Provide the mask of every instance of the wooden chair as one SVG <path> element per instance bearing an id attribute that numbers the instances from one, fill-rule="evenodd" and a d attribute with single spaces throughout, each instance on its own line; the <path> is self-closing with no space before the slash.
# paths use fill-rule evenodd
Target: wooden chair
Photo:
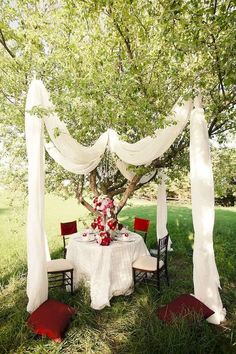
<path id="1" fill-rule="evenodd" d="M 56 259 L 47 262 L 47 267 L 49 287 L 50 288 L 69 286 L 71 287 L 71 294 L 73 294 L 73 265 L 69 260 L 63 259 Z"/>
<path id="2" fill-rule="evenodd" d="M 142 219 L 142 218 L 135 217 L 134 220 L 133 228 L 134 232 L 137 232 L 143 236 L 145 244 L 146 244 L 148 230 L 150 225 L 150 220 L 146 219 Z"/>
<path id="3" fill-rule="evenodd" d="M 151 283 L 157 287 L 158 291 L 160 291 L 160 277 L 164 274 L 169 287 L 169 280 L 167 264 L 167 251 L 169 235 L 167 235 L 159 240 L 157 246 L 157 257 L 153 257 L 149 255 L 140 257 L 133 263 L 133 274 L 134 284 L 139 281 L 146 281 Z"/>
<path id="4" fill-rule="evenodd" d="M 64 260 L 66 257 L 66 253 L 67 249 L 66 240 L 73 234 L 77 233 L 77 223 L 76 221 L 72 221 L 70 222 L 60 223 L 61 231 L 61 235 L 63 238 L 63 242 L 64 256 Z"/>

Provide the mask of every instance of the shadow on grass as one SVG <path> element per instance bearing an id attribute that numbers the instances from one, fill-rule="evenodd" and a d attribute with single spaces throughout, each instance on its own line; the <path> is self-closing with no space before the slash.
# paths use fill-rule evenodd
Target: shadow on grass
<path id="1" fill-rule="evenodd" d="M 93 333 L 99 333 L 99 325 L 96 320 L 97 312 L 90 308 L 89 290 L 81 286 L 72 297 L 64 288 L 53 289 L 49 289 L 49 297 L 70 305 L 78 310 L 78 316 L 75 316 L 69 329 L 69 333 L 61 344 L 55 343 L 47 338 L 41 337 L 36 337 L 28 327 L 26 321 L 29 315 L 26 310 L 27 305 L 26 284 L 26 277 L 10 278 L 8 284 L 1 292 L 0 297 L 0 353 L 58 353 L 66 347 L 71 353 L 86 352 L 86 348 L 94 346 L 93 337 Z M 100 340 L 100 347 L 103 347 L 103 341 Z M 76 347 L 76 351 L 73 351 L 72 347 Z M 91 337 L 88 342 L 88 333 Z"/>
<path id="2" fill-rule="evenodd" d="M 169 254 L 170 287 L 166 287 L 165 280 L 161 283 L 162 291 L 160 296 L 155 289 L 144 285 L 138 286 L 133 294 L 127 297 L 123 296 L 115 297 L 111 300 L 111 306 L 97 312 L 90 307 L 90 297 L 88 289 L 82 286 L 72 296 L 63 289 L 49 290 L 49 297 L 66 303 L 78 309 L 78 314 L 72 322 L 64 340 L 61 344 L 57 344 L 45 338 L 35 339 L 31 331 L 27 328 L 26 321 L 28 315 L 26 311 L 27 300 L 26 293 L 26 278 L 19 276 L 21 268 L 13 270 L 7 274 L 8 284 L 0 294 L 0 353 L 77 353 L 128 354 L 183 353 L 234 353 L 235 329 L 236 298 L 233 271 L 236 265 L 236 261 L 233 257 L 232 247 L 235 241 L 231 218 L 235 213 L 229 215 L 222 211 L 216 213 L 216 225 L 217 233 L 215 238 L 217 263 L 225 264 L 224 272 L 225 284 L 222 294 L 222 300 L 229 314 L 231 330 L 225 331 L 219 331 L 217 327 L 209 325 L 206 321 L 201 321 L 197 318 L 190 323 L 185 321 L 178 321 L 172 325 L 166 325 L 159 320 L 156 313 L 157 308 L 168 303 L 181 294 L 193 292 L 192 275 L 192 260 L 186 252 L 192 247 L 189 235 L 192 231 L 191 212 L 190 208 L 170 206 L 169 211 L 169 228 L 175 251 Z M 155 244 L 155 206 L 127 208 L 120 217 L 122 223 L 129 225 L 131 230 L 134 216 L 150 218 L 152 223 L 149 236 L 149 245 Z M 52 258 L 61 258 L 63 254 L 62 248 L 58 248 L 52 254 Z M 229 226 L 224 225 L 224 218 L 228 219 Z M 230 262 L 225 258 L 225 254 L 230 258 Z"/>
<path id="3" fill-rule="evenodd" d="M 8 286 L 1 293 L 1 305 L 0 320 L 1 324 L 0 339 L 0 353 L 7 353 L 104 353 L 117 354 L 128 353 L 133 354 L 168 353 L 231 353 L 231 347 L 229 335 L 218 331 L 215 327 L 197 319 L 191 323 L 184 321 L 178 321 L 172 325 L 166 325 L 159 320 L 156 313 L 157 308 L 171 301 L 180 294 L 192 292 L 191 275 L 191 267 L 189 267 L 189 258 L 179 258 L 177 266 L 174 254 L 170 254 L 170 287 L 167 286 L 163 278 L 161 285 L 162 289 L 162 294 L 157 293 L 156 289 L 146 285 L 137 285 L 134 293 L 129 296 L 120 296 L 112 298 L 110 307 L 97 312 L 90 307 L 90 297 L 88 289 L 80 285 L 73 297 L 63 289 L 49 289 L 49 297 L 71 305 L 79 311 L 74 318 L 62 343 L 55 343 L 46 338 L 35 339 L 34 334 L 27 328 L 26 321 L 28 315 L 26 311 L 27 302 L 26 291 L 26 278 L 11 279 Z"/>

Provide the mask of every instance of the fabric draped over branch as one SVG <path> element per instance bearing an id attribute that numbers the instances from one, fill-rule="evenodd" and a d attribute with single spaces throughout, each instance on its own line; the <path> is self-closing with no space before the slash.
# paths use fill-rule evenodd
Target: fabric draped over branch
<path id="1" fill-rule="evenodd" d="M 157 129 L 154 134 L 154 138 L 149 136 L 135 143 L 131 144 L 120 140 L 119 135 L 113 130 L 109 130 L 109 146 L 110 150 L 118 156 L 120 160 L 128 164 L 138 166 L 151 164 L 151 162 L 164 154 L 182 131 L 186 125 L 189 119 L 192 108 L 192 99 L 175 105 L 173 108 L 169 118 L 172 122 L 172 124 L 163 129 Z"/>
<path id="2" fill-rule="evenodd" d="M 106 149 L 107 148 L 121 160 L 123 164 L 131 165 L 135 166 L 148 165 L 155 159 L 161 156 L 171 145 L 184 128 L 188 121 L 192 107 L 192 102 L 191 100 L 176 104 L 173 108 L 169 118 L 171 124 L 164 129 L 157 129 L 152 137 L 147 137 L 133 144 L 121 140 L 119 136 L 114 130 L 110 129 L 103 133 L 92 146 L 85 146 L 77 142 L 70 134 L 64 122 L 59 119 L 56 113 L 51 113 L 55 110 L 50 100 L 49 94 L 41 80 L 34 80 L 31 85 L 29 91 L 29 97 L 37 92 L 39 98 L 37 105 L 49 110 L 49 114 L 43 116 L 44 122 L 51 141 L 45 144 L 45 147 L 50 156 L 59 164 L 67 170 L 77 174 L 88 174 L 98 166 Z M 119 168 L 122 164 L 118 162 L 117 166 L 121 172 L 125 170 L 123 167 Z M 130 180 L 131 176 L 126 179 Z"/>

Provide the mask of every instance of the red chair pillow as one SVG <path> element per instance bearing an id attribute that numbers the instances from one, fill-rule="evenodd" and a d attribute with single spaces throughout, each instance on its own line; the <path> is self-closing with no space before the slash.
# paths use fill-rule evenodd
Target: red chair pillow
<path id="1" fill-rule="evenodd" d="M 188 294 L 183 294 L 178 297 L 170 303 L 163 307 L 159 309 L 158 308 L 157 314 L 160 319 L 167 322 L 171 322 L 175 317 L 185 317 L 194 312 L 206 319 L 207 318 L 214 314 L 215 313 L 199 300 L 193 296 Z"/>
<path id="2" fill-rule="evenodd" d="M 72 222 L 68 222 L 62 223 L 60 224 L 61 228 L 61 235 L 65 235 L 63 236 L 74 234 L 72 233 L 77 233 L 77 222 L 75 221 L 70 221 Z"/>
<path id="3" fill-rule="evenodd" d="M 147 232 L 149 227 L 150 221 L 150 220 L 139 218 L 135 217 L 134 222 L 134 230 L 139 231 Z"/>
<path id="4" fill-rule="evenodd" d="M 69 325 L 71 318 L 75 313 L 75 309 L 70 306 L 55 300 L 50 299 L 46 301 L 37 308 L 29 317 L 27 323 L 34 333 L 46 336 L 56 342 L 61 342 L 64 334 L 66 330 Z"/>

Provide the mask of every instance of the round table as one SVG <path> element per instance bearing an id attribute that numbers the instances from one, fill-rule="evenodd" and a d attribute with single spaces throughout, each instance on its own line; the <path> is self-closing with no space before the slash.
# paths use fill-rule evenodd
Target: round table
<path id="1" fill-rule="evenodd" d="M 66 258 L 72 262 L 74 266 L 74 287 L 76 288 L 80 281 L 88 281 L 90 285 L 91 307 L 98 310 L 110 305 L 110 300 L 113 296 L 122 295 L 129 295 L 133 290 L 133 282 L 132 263 L 139 257 L 149 254 L 148 250 L 142 237 L 136 233 L 130 232 L 130 239 L 135 240 L 131 242 L 117 241 L 112 241 L 109 246 L 101 246 L 96 241 L 90 242 L 81 241 L 81 237 L 79 234 L 71 236 L 67 249 L 67 254 Z"/>

